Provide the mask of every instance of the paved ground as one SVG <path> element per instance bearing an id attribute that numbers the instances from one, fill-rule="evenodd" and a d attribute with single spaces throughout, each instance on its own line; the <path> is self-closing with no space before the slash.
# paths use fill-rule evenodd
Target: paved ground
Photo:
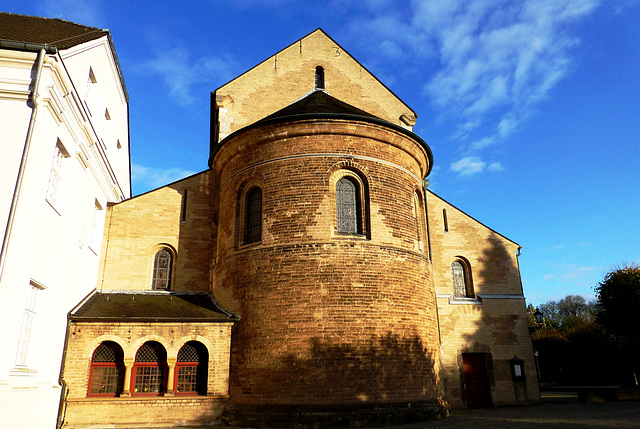
<path id="1" fill-rule="evenodd" d="M 473 410 L 454 410 L 452 417 L 444 420 L 384 427 L 388 429 L 467 429 L 481 428 L 504 429 L 596 429 L 634 428 L 640 429 L 640 402 L 623 402 L 581 403 L 577 402 L 577 394 L 566 393 L 546 394 L 543 398 L 543 403 L 539 405 L 520 406 Z"/>
<path id="2" fill-rule="evenodd" d="M 472 410 L 454 410 L 453 416 L 445 420 L 392 427 L 396 429 L 463 429 L 484 428 L 507 429 L 531 429 L 535 428 L 550 429 L 579 429 L 640 428 L 640 402 L 613 402 L 601 403 L 555 402 L 551 403 L 547 402 L 539 405 L 508 407 L 494 409 Z"/>

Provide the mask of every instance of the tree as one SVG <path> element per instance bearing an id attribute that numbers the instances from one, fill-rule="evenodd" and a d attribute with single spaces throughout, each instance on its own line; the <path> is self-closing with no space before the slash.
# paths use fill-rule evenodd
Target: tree
<path id="1" fill-rule="evenodd" d="M 568 331 L 578 326 L 587 324 L 593 321 L 593 315 L 595 311 L 595 303 L 586 301 L 582 296 L 576 295 L 569 295 L 559 301 L 550 301 L 539 306 L 544 316 L 546 326 L 552 329 L 560 329 L 563 331 Z"/>
<path id="2" fill-rule="evenodd" d="M 630 373 L 629 382 L 638 385 L 637 376 L 640 370 L 640 319 L 638 313 L 640 309 L 640 266 L 636 264 L 629 264 L 613 270 L 607 274 L 602 282 L 595 288 L 598 300 L 597 305 L 596 321 L 615 337 L 619 345 L 622 359 Z"/>

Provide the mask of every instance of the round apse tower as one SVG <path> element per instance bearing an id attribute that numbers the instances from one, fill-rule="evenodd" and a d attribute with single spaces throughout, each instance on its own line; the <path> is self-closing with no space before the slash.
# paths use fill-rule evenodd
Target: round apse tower
<path id="1" fill-rule="evenodd" d="M 330 427 L 356 419 L 374 424 L 383 415 L 384 422 L 416 420 L 443 409 L 439 370 L 439 344 L 435 297 L 428 251 L 422 179 L 429 174 L 433 155 L 425 142 L 412 132 L 342 102 L 319 90 L 267 117 L 228 136 L 216 147 L 212 160 L 219 196 L 217 244 L 213 280 L 213 296 L 222 306 L 242 317 L 232 337 L 230 397 L 225 416 L 230 423 L 258 425 L 283 421 L 324 419 Z"/>

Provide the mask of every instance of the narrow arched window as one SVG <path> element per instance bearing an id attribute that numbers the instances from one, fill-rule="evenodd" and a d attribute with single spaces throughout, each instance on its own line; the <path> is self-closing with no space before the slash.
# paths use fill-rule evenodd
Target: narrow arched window
<path id="1" fill-rule="evenodd" d="M 453 294 L 454 298 L 460 298 L 473 297 L 473 289 L 471 283 L 471 279 L 470 272 L 466 264 L 459 260 L 457 260 L 452 263 L 451 268 L 452 272 Z"/>
<path id="2" fill-rule="evenodd" d="M 419 197 L 417 193 L 414 193 L 413 204 L 413 213 L 416 220 L 416 239 L 418 248 L 420 251 L 424 251 L 423 238 L 423 223 L 421 207 L 421 202 Z"/>
<path id="3" fill-rule="evenodd" d="M 253 243 L 261 241 L 262 213 L 262 189 L 258 187 L 255 187 L 248 192 L 246 199 L 245 233 L 244 243 Z"/>
<path id="4" fill-rule="evenodd" d="M 315 78 L 315 88 L 318 89 L 325 89 L 324 76 L 324 71 L 323 67 L 319 66 L 316 67 Z"/>
<path id="5" fill-rule="evenodd" d="M 166 378 L 167 368 L 166 351 L 160 343 L 153 341 L 148 341 L 137 351 L 132 373 L 132 383 L 134 387 L 133 393 L 137 394 L 156 395 L 164 393 L 166 389 Z"/>
<path id="6" fill-rule="evenodd" d="M 164 248 L 157 252 L 154 258 L 154 264 L 152 282 L 152 290 L 169 290 L 171 281 L 171 272 L 173 260 L 171 252 L 168 249 Z"/>
<path id="7" fill-rule="evenodd" d="M 446 209 L 447 208 L 443 209 L 443 216 L 444 232 L 447 233 L 449 232 L 448 220 L 447 215 Z"/>
<path id="8" fill-rule="evenodd" d="M 336 184 L 337 223 L 337 231 L 343 233 L 361 233 L 358 191 L 358 186 L 351 178 L 343 177 Z"/>
<path id="9" fill-rule="evenodd" d="M 110 341 L 105 341 L 97 347 L 92 356 L 89 380 L 89 395 L 113 396 L 117 396 L 123 391 L 125 369 L 123 361 L 123 350 L 117 343 Z"/>
<path id="10" fill-rule="evenodd" d="M 206 395 L 207 389 L 208 357 L 208 353 L 206 347 L 202 344 L 196 341 L 188 341 L 180 350 L 177 357 L 175 376 L 176 393 L 183 394 L 193 394 Z"/>

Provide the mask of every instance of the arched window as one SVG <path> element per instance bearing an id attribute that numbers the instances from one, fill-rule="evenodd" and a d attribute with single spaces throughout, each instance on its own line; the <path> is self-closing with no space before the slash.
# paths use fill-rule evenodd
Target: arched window
<path id="1" fill-rule="evenodd" d="M 159 395 L 165 392 L 166 388 L 166 378 L 167 372 L 166 351 L 160 343 L 153 341 L 148 341 L 137 351 L 132 373 L 132 384 L 134 387 L 133 394 Z"/>
<path id="2" fill-rule="evenodd" d="M 323 67 L 319 66 L 316 67 L 315 78 L 315 88 L 318 89 L 325 89 L 324 76 L 324 71 Z"/>
<path id="3" fill-rule="evenodd" d="M 465 261 L 457 260 L 452 263 L 451 268 L 452 272 L 453 294 L 454 298 L 465 298 L 474 296 L 473 289 L 471 282 L 471 273 Z"/>
<path id="4" fill-rule="evenodd" d="M 152 290 L 169 290 L 171 281 L 171 271 L 173 260 L 172 254 L 168 249 L 164 248 L 157 252 L 154 258 L 154 263 L 152 283 Z"/>
<path id="5" fill-rule="evenodd" d="M 180 350 L 177 357 L 177 361 L 175 373 L 175 379 L 176 393 L 181 394 L 193 394 L 206 395 L 207 391 L 208 355 L 206 347 L 201 343 L 194 341 L 188 341 Z"/>
<path id="6" fill-rule="evenodd" d="M 246 210 L 245 221 L 244 242 L 246 243 L 253 243 L 261 241 L 262 217 L 262 189 L 259 187 L 255 187 L 247 193 L 246 200 Z"/>
<path id="7" fill-rule="evenodd" d="M 94 352 L 92 357 L 89 381 L 89 395 L 117 396 L 123 391 L 125 369 L 123 361 L 123 350 L 117 343 L 110 341 L 105 341 L 98 346 Z"/>
<path id="8" fill-rule="evenodd" d="M 348 177 L 344 177 L 337 181 L 336 188 L 337 224 L 337 231 L 341 233 L 354 233 L 358 234 L 362 232 L 361 225 L 361 219 L 359 195 L 359 186 L 355 181 Z"/>

